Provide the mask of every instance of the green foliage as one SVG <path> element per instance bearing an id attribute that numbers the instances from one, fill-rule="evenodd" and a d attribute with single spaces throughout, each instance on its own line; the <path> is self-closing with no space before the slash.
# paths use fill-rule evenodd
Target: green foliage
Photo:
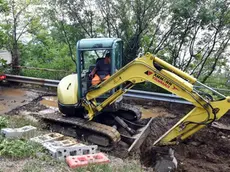
<path id="1" fill-rule="evenodd" d="M 4 139 L 3 135 L 0 135 L 0 145 Z"/>
<path id="2" fill-rule="evenodd" d="M 12 128 L 19 128 L 27 125 L 31 125 L 35 127 L 39 127 L 41 125 L 38 122 L 34 121 L 31 120 L 26 118 L 23 116 L 15 115 L 11 115 L 13 116 L 7 116 L 4 118 L 8 121 L 7 126 L 7 127 Z"/>
<path id="3" fill-rule="evenodd" d="M 20 158 L 31 157 L 35 157 L 37 152 L 42 152 L 45 150 L 39 144 L 25 140 L 13 140 L 4 138 L 1 134 L 0 137 L 0 156 L 3 156 L 11 158 Z M 27 120 L 22 117 L 4 117 L 0 116 L 0 129 L 6 127 L 12 127 L 14 128 L 21 127 L 26 125 L 31 124 L 31 121 Z"/>
<path id="4" fill-rule="evenodd" d="M 78 168 L 74 171 L 79 172 L 86 172 L 90 171 L 95 172 L 117 172 L 115 171 L 124 172 L 131 172 L 129 171 L 136 172 L 141 172 L 142 170 L 140 165 L 139 164 L 131 163 L 127 163 L 123 165 L 120 165 L 112 167 L 111 168 L 110 164 L 98 165 L 90 165 L 86 167 L 80 168 Z"/>
<path id="5" fill-rule="evenodd" d="M 0 117 L 0 129 L 5 128 L 3 127 L 7 127 L 8 122 L 6 118 L 1 116 Z"/>
<path id="6" fill-rule="evenodd" d="M 9 10 L 8 7 L 7 1 L 3 0 L 0 0 L 0 13 L 5 12 Z"/>
<path id="7" fill-rule="evenodd" d="M 33 70 L 25 69 L 21 71 L 21 75 L 38 77 L 52 79 L 60 79 L 70 73 L 75 72 L 76 68 L 75 64 L 68 55 L 68 46 L 62 42 L 59 42 L 50 36 L 45 30 L 41 30 L 33 40 L 31 40 L 28 44 L 23 46 L 22 49 L 22 56 L 21 65 L 24 66 L 40 68 L 51 69 L 61 70 L 65 70 L 67 72 L 60 71 L 54 72 L 56 71 L 38 70 Z"/>
<path id="8" fill-rule="evenodd" d="M 126 163 L 117 165 L 105 164 L 89 165 L 85 167 L 80 167 L 75 169 L 71 169 L 67 166 L 65 162 L 63 162 L 57 161 L 52 158 L 44 160 L 38 159 L 37 158 L 36 161 L 34 161 L 26 163 L 23 169 L 23 172 L 36 172 L 47 171 L 47 169 L 52 169 L 53 171 L 62 172 L 70 171 L 71 172 L 131 172 L 129 171 L 135 172 L 139 172 L 144 171 L 141 169 L 141 165 L 134 163 Z"/>
<path id="9" fill-rule="evenodd" d="M 5 156 L 11 158 L 20 158 L 31 157 L 35 156 L 37 152 L 43 151 L 43 148 L 39 145 L 35 143 L 29 141 L 21 140 L 14 140 L 4 139 L 0 144 L 0 156 Z"/>
<path id="10" fill-rule="evenodd" d="M 107 0 L 96 0 L 94 5 L 90 0 L 73 2 L 64 0 L 56 1 L 26 1 L 26 3 L 19 1 L 15 1 L 15 6 L 11 3 L 7 4 L 5 0 L 0 0 L 0 7 L 0 13 L 9 17 L 0 24 L 0 48 L 6 48 L 12 52 L 13 57 L 17 58 L 22 66 L 41 68 L 46 68 L 66 71 L 51 72 L 46 70 L 36 70 L 22 69 L 20 74 L 22 75 L 53 79 L 60 79 L 76 70 L 75 62 L 76 56 L 76 43 L 79 39 L 91 37 L 120 37 L 124 42 L 124 58 L 123 65 L 136 58 L 139 48 L 143 47 L 145 51 L 149 51 L 177 67 L 193 75 L 203 82 L 209 82 L 209 78 L 212 78 L 219 69 L 228 64 L 227 58 L 230 54 L 226 51 L 230 38 L 230 8 L 230 4 L 223 0 L 174 0 L 170 1 L 160 0 L 155 1 L 149 0 L 137 0 L 132 2 L 124 0 L 113 1 Z M 155 86 L 151 87 L 145 84 L 139 87 L 142 89 L 158 90 Z M 18 19 L 12 20 L 12 11 L 13 7 Z M 27 5 L 33 6 L 34 11 L 29 10 Z M 89 63 L 93 63 L 93 59 L 87 59 Z M 17 60 L 12 61 L 17 65 Z M 42 3 L 44 7 L 38 6 Z M 96 6 L 91 8 L 90 5 Z M 16 37 L 12 34 L 16 33 Z"/>
<path id="11" fill-rule="evenodd" d="M 5 72 L 5 71 L 7 67 L 7 61 L 1 58 L 0 59 L 0 74 Z"/>

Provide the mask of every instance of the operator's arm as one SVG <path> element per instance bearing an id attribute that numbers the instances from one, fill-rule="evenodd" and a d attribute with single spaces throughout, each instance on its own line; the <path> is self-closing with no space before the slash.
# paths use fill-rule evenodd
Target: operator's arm
<path id="1" fill-rule="evenodd" d="M 95 66 L 94 68 L 90 74 L 88 75 L 91 77 L 93 77 L 95 74 L 97 70 Z"/>
<path id="2" fill-rule="evenodd" d="M 99 68 L 99 62 L 97 62 L 96 65 L 92 71 L 89 75 L 91 77 L 93 77 Z"/>

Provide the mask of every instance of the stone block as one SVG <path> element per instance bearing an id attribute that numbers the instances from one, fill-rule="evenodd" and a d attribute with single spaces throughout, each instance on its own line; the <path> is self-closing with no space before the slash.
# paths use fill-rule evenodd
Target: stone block
<path id="1" fill-rule="evenodd" d="M 5 128 L 1 129 L 1 133 L 4 137 L 8 138 L 12 138 L 10 139 L 14 138 L 21 139 L 21 138 L 25 139 L 29 139 L 35 136 L 36 132 L 36 129 L 38 128 L 31 126 L 23 126 L 25 127 L 17 128 Z"/>
<path id="2" fill-rule="evenodd" d="M 98 146 L 96 145 L 89 145 L 89 146 L 82 144 L 81 143 L 70 146 L 63 146 L 53 145 L 52 143 L 48 142 L 47 142 L 43 144 L 44 147 L 49 150 L 50 154 L 55 158 L 59 160 L 66 160 L 64 159 L 68 156 L 82 155 L 91 154 L 95 154 Z"/>
<path id="3" fill-rule="evenodd" d="M 102 153 L 100 151 L 100 153 L 84 155 L 72 156 L 68 156 L 66 159 L 66 161 L 70 168 L 74 168 L 86 166 L 90 164 L 105 164 L 110 162 L 110 161 L 107 156 L 106 156 Z"/>
<path id="4" fill-rule="evenodd" d="M 42 144 L 46 142 L 52 141 L 60 139 L 64 137 L 65 136 L 59 133 L 50 133 L 40 136 L 35 137 L 30 139 L 32 141 Z"/>

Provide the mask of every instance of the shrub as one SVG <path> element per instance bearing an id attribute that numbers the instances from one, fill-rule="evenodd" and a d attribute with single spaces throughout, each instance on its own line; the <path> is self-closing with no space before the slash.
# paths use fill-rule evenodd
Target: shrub
<path id="1" fill-rule="evenodd" d="M 35 143 L 29 141 L 21 140 L 14 140 L 4 139 L 0 144 L 0 156 L 5 156 L 11 158 L 20 158 L 31 157 L 35 156 L 37 152 L 39 152 L 43 151 L 43 148 L 39 145 Z"/>
<path id="2" fill-rule="evenodd" d="M 1 129 L 7 126 L 8 122 L 6 118 L 1 116 L 0 117 L 0 129 Z"/>

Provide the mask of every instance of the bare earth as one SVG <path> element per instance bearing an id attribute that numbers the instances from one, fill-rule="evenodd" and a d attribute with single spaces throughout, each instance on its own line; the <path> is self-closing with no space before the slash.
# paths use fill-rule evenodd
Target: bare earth
<path id="1" fill-rule="evenodd" d="M 145 115 L 145 118 L 153 116 L 155 118 L 151 126 L 151 132 L 149 136 L 143 144 L 140 150 L 133 158 L 129 157 L 131 159 L 136 159 L 137 156 L 144 166 L 149 167 L 148 170 L 152 171 L 155 164 L 156 156 L 156 150 L 168 151 L 169 147 L 175 150 L 175 156 L 178 161 L 178 166 L 177 171 L 182 172 L 230 172 L 230 130 L 223 129 L 219 129 L 209 126 L 203 129 L 184 142 L 177 145 L 160 148 L 153 148 L 152 146 L 153 142 L 171 126 L 177 122 L 188 110 L 189 108 L 183 109 L 183 106 L 179 107 L 173 107 L 167 109 L 163 106 L 159 106 L 155 103 L 150 105 L 142 107 L 143 111 Z M 7 115 L 17 115 L 24 111 L 37 112 L 41 110 L 47 109 L 46 103 L 55 108 L 56 104 L 54 99 L 52 103 L 52 98 L 45 100 L 36 96 L 35 95 L 35 100 L 28 104 L 17 108 L 8 112 L 7 111 Z M 23 171 L 23 169 L 28 163 L 34 161 L 29 159 L 11 161 L 13 160 L 2 159 L 0 156 L 0 172 L 3 171 L 11 172 L 18 171 Z M 45 167 L 44 171 L 54 171 L 52 170 L 68 171 L 68 167 L 63 169 L 55 169 L 53 165 L 45 164 L 44 167 Z M 230 121 L 230 117 L 227 113 L 219 122 L 223 124 L 228 125 Z"/>

